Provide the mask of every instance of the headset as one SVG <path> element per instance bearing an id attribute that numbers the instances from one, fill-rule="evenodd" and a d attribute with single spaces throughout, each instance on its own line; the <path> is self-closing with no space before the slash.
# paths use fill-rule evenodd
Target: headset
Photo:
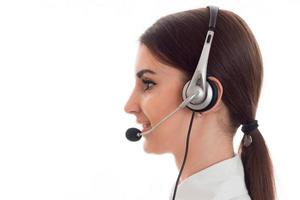
<path id="1" fill-rule="evenodd" d="M 143 133 L 137 128 L 129 128 L 126 132 L 126 138 L 131 141 L 138 141 L 142 136 L 154 131 L 155 129 L 172 116 L 182 108 L 186 107 L 192 110 L 192 116 L 189 127 L 186 143 L 186 148 L 182 166 L 178 175 L 177 180 L 175 185 L 172 199 L 175 200 L 178 183 L 185 164 L 186 159 L 188 151 L 189 138 L 194 117 L 194 112 L 203 112 L 208 110 L 214 106 L 217 100 L 218 94 L 218 89 L 215 83 L 208 79 L 207 78 L 207 67 L 210 50 L 214 35 L 219 8 L 215 6 L 207 6 L 209 9 L 209 28 L 205 40 L 201 54 L 196 68 L 191 80 L 190 80 L 184 85 L 182 93 L 183 102 L 172 112 L 165 117 L 152 128 L 149 130 Z"/>
<path id="2" fill-rule="evenodd" d="M 186 100 L 190 96 L 196 93 L 197 94 L 186 106 L 193 111 L 198 112 L 203 112 L 208 110 L 214 106 L 217 100 L 218 94 L 218 90 L 215 84 L 207 78 L 207 67 L 209 55 L 210 50 L 214 34 L 218 12 L 218 7 L 214 6 L 208 6 L 210 14 L 209 25 L 209 29 L 207 33 L 202 52 L 200 57 L 196 68 L 191 80 L 186 83 L 183 89 L 182 94 L 183 100 Z"/>

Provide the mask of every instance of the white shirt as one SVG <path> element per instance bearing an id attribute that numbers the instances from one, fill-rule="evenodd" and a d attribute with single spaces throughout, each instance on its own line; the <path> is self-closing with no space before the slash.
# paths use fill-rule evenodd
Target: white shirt
<path id="1" fill-rule="evenodd" d="M 237 153 L 232 158 L 219 162 L 211 166 L 192 175 L 184 180 L 178 185 L 175 200 L 251 200 L 246 187 L 244 179 L 244 171 L 242 162 L 240 157 Z M 172 200 L 173 193 L 175 184 L 171 190 L 170 200 Z"/>

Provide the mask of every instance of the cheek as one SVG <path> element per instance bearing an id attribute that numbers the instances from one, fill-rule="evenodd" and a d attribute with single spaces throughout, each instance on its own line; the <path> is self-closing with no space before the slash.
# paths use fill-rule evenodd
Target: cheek
<path id="1" fill-rule="evenodd" d="M 164 111 L 165 111 L 165 103 L 162 99 L 166 97 L 159 98 L 161 97 L 161 95 L 152 93 L 154 94 L 149 94 L 143 98 L 141 105 L 143 112 L 147 118 L 149 120 L 150 120 L 152 126 L 153 126 L 162 119 Z"/>
<path id="2" fill-rule="evenodd" d="M 183 114 L 183 110 L 180 110 L 174 115 L 166 121 L 161 124 L 155 131 L 146 136 L 144 143 L 144 148 L 145 152 L 160 153 L 164 153 L 173 151 L 177 148 L 179 148 L 179 144 L 183 134 L 185 134 L 185 114 Z M 172 98 L 168 100 L 165 98 L 171 98 L 170 97 L 153 98 L 153 100 L 149 101 L 149 106 L 146 115 L 151 122 L 152 123 L 152 127 L 158 123 L 166 116 L 177 108 L 177 106 L 181 103 L 181 99 L 179 97 L 176 101 L 176 97 L 172 97 Z M 157 99 L 161 99 L 158 103 Z"/>
<path id="3" fill-rule="evenodd" d="M 152 127 L 156 125 L 158 123 L 165 117 L 175 110 L 180 104 L 182 102 L 181 91 L 180 89 L 170 87 L 163 90 L 150 93 L 146 96 L 143 98 L 141 106 L 146 118 L 151 122 Z M 179 123 L 180 125 L 180 119 L 176 120 L 177 116 L 180 115 L 181 110 L 174 115 L 158 127 L 160 130 L 162 126 L 169 125 L 173 127 Z"/>

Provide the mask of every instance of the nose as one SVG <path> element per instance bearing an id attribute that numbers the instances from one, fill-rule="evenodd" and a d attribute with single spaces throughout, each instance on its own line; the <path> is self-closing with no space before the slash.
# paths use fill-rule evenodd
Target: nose
<path id="1" fill-rule="evenodd" d="M 134 95 L 134 91 L 129 98 L 127 102 L 124 107 L 124 111 L 127 113 L 132 114 L 139 112 L 139 109 L 138 100 L 135 94 Z"/>

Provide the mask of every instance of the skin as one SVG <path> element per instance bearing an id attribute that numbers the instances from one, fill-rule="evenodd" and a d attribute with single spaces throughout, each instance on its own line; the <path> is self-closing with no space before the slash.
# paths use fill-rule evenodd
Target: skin
<path id="1" fill-rule="evenodd" d="M 138 123 L 146 122 L 150 122 L 152 127 L 156 124 L 164 117 L 176 109 L 182 101 L 182 91 L 187 77 L 183 72 L 171 66 L 160 63 L 151 53 L 145 45 L 140 43 L 137 54 L 135 68 L 136 73 L 144 69 L 150 69 L 157 74 L 145 73 L 140 78 L 136 77 L 135 86 L 127 102 L 124 107 L 125 112 L 135 115 Z M 207 77 L 217 84 L 219 94 L 217 102 L 214 107 L 207 111 L 195 114 L 189 145 L 189 151 L 184 169 L 181 176 L 180 183 L 184 180 L 195 173 L 223 160 L 228 159 L 234 156 L 233 143 L 233 132 L 229 127 L 229 120 L 227 108 L 223 103 L 221 99 L 223 92 L 223 87 L 219 80 L 214 77 Z M 192 111 L 187 108 L 183 108 L 162 124 L 153 132 L 144 136 L 144 152 L 149 153 L 158 154 L 171 153 L 174 157 L 178 169 L 179 171 L 184 158 L 186 138 L 191 117 Z M 155 84 L 146 84 L 141 80 L 152 80 Z"/>

